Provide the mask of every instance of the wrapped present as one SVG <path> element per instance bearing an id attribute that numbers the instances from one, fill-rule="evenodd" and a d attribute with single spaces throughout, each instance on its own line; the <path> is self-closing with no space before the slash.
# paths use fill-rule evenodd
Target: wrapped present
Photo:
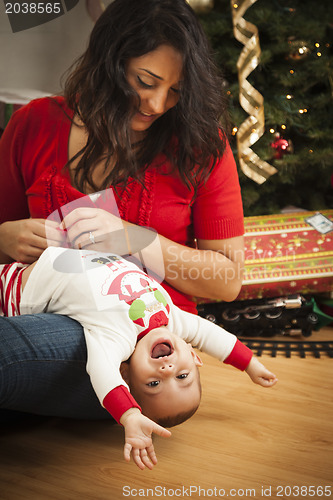
<path id="1" fill-rule="evenodd" d="M 253 299 L 269 297 L 274 297 L 296 293 L 309 294 L 333 291 L 333 210 L 326 210 L 319 214 L 314 212 L 303 212 L 275 215 L 271 215 L 245 218 L 245 275 L 242 289 L 237 300 Z"/>
<path id="2" fill-rule="evenodd" d="M 28 89 L 13 90 L 0 88 L 0 129 L 4 129 L 8 122 L 12 114 L 18 109 L 32 100 L 37 98 L 44 97 L 51 94 L 40 91 Z"/>

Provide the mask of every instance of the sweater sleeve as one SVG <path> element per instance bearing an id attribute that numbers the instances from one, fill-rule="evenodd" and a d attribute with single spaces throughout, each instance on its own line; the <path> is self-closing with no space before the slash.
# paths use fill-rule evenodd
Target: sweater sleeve
<path id="1" fill-rule="evenodd" d="M 128 409 L 133 408 L 138 408 L 141 412 L 141 408 L 130 393 L 127 388 L 122 385 L 120 385 L 109 392 L 105 397 L 103 401 L 103 406 L 119 424 L 120 422 L 120 418 Z"/>
<path id="2" fill-rule="evenodd" d="M 173 331 L 187 342 L 193 344 L 191 345 L 223 362 L 243 371 L 246 369 L 251 360 L 253 354 L 251 350 L 237 339 L 237 337 L 219 326 L 199 316 L 181 310 L 173 304 L 169 328 Z"/>
<path id="3" fill-rule="evenodd" d="M 120 372 L 120 365 L 124 358 L 122 353 L 122 349 L 119 349 L 118 343 L 113 341 L 110 337 L 110 332 L 104 332 L 99 328 L 93 332 L 84 326 L 84 330 L 88 353 L 87 366 L 87 371 L 96 394 L 101 404 L 112 416 L 118 423 L 123 413 L 132 407 L 141 409 L 131 394 L 128 386 L 123 379 Z"/>
<path id="4" fill-rule="evenodd" d="M 195 201 L 192 208 L 194 233 L 195 237 L 201 239 L 226 239 L 244 234 L 243 210 L 239 180 L 235 161 L 229 144 L 227 144 L 223 157 L 215 165 L 207 181 L 200 184 Z"/>
<path id="5" fill-rule="evenodd" d="M 0 141 L 0 168 L 1 172 L 0 193 L 0 223 L 12 220 L 24 219 L 29 217 L 29 212 L 24 182 L 21 170 L 20 158 L 21 152 L 24 142 L 24 133 L 27 111 L 27 106 L 23 107 L 14 113 L 5 129 Z"/>
<path id="6" fill-rule="evenodd" d="M 238 369 L 242 371 L 246 369 L 250 362 L 252 358 L 253 354 L 251 350 L 240 341 L 237 339 L 233 349 L 229 355 L 224 361 L 225 364 L 229 364 Z"/>

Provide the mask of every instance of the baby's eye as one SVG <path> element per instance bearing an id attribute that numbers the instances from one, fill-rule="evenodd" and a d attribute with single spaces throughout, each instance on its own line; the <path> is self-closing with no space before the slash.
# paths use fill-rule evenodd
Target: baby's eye
<path id="1" fill-rule="evenodd" d="M 153 381 L 149 383 L 146 385 L 150 387 L 155 387 L 159 385 L 160 382 L 158 381 Z"/>
<path id="2" fill-rule="evenodd" d="M 177 376 L 178 379 L 184 379 L 188 377 L 188 373 L 184 373 L 182 374 Z"/>

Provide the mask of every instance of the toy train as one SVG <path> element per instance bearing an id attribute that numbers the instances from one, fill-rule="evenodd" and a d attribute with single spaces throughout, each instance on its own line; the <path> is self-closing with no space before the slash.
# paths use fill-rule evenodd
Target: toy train
<path id="1" fill-rule="evenodd" d="M 263 299 L 258 299 L 238 301 L 231 303 L 220 302 L 199 304 L 198 309 L 199 315 L 219 325 L 239 337 L 271 337 L 276 335 L 299 336 L 308 337 L 312 335 L 312 331 L 318 322 L 318 316 L 313 310 L 313 303 L 300 295 L 291 295 L 291 296 Z"/>

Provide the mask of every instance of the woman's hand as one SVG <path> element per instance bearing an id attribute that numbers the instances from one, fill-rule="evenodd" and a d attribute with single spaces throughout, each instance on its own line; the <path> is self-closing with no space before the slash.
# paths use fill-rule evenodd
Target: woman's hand
<path id="1" fill-rule="evenodd" d="M 24 220 L 10 221 L 5 222 L 0 225 L 0 253 L 8 257 L 12 260 L 31 264 L 36 261 L 45 249 L 49 246 L 60 246 L 63 239 L 61 231 L 57 230 L 58 224 L 49 220 L 39 219 L 22 219 Z"/>
<path id="2" fill-rule="evenodd" d="M 160 235 L 159 239 L 164 257 L 165 273 L 165 280 L 176 289 L 191 296 L 202 297 L 215 300 L 231 301 L 235 300 L 241 289 L 244 265 L 244 240 L 243 236 L 234 237 L 222 240 L 197 240 L 197 248 L 192 248 L 176 243 Z"/>
<path id="3" fill-rule="evenodd" d="M 84 248 L 103 252 L 111 251 L 120 255 L 128 254 L 127 235 L 124 226 L 123 221 L 118 217 L 100 208 L 86 207 L 81 207 L 74 210 L 64 217 L 63 221 L 60 225 L 60 229 L 66 231 L 68 245 L 74 248 Z"/>

